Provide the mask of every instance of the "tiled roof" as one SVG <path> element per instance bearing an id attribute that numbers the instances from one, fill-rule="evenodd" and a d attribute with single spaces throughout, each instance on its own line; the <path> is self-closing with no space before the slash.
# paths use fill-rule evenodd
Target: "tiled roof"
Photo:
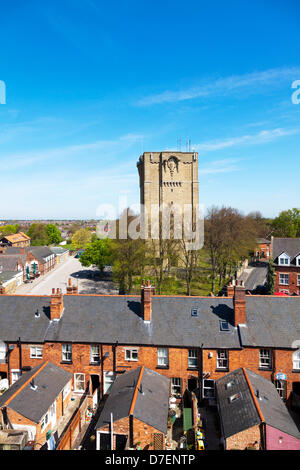
<path id="1" fill-rule="evenodd" d="M 95 428 L 98 429 L 105 426 L 110 423 L 111 413 L 113 413 L 113 418 L 114 422 L 120 419 L 127 417 L 131 414 L 136 418 L 158 430 L 166 435 L 167 429 L 169 402 L 169 395 L 170 379 L 154 371 L 142 366 L 121 375 L 117 377 L 113 385 Z"/>
<path id="2" fill-rule="evenodd" d="M 283 252 L 287 254 L 290 258 L 291 260 L 291 264 L 295 264 L 295 257 L 299 255 L 300 253 L 300 238 L 274 238 L 273 241 L 273 245 L 272 247 L 273 253 L 272 253 L 275 264 L 277 264 L 277 259 Z"/>
<path id="3" fill-rule="evenodd" d="M 223 433 L 225 438 L 229 437 L 263 422 L 283 432 L 300 439 L 300 433 L 272 382 L 248 369 L 237 369 L 216 381 L 216 388 Z M 229 399 L 238 393 L 239 397 L 233 401 Z"/>

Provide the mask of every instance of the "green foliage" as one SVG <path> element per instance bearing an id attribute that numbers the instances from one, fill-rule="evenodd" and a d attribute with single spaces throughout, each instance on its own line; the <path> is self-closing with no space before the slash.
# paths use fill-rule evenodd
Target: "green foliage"
<path id="1" fill-rule="evenodd" d="M 86 247 L 84 253 L 80 257 L 80 261 L 82 265 L 88 267 L 92 265 L 96 265 L 102 272 L 106 265 L 108 265 L 111 263 L 112 253 L 112 243 L 110 239 L 106 238 L 101 240 L 95 239 L 89 243 Z"/>
<path id="2" fill-rule="evenodd" d="M 73 245 L 75 249 L 82 249 L 86 247 L 91 240 L 91 234 L 89 230 L 87 229 L 82 228 L 82 229 L 77 230 L 72 237 L 72 245 Z"/>
<path id="3" fill-rule="evenodd" d="M 292 237 L 290 238 L 300 237 L 300 209 L 294 208 L 282 212 L 273 220 L 271 224 L 272 234 L 275 237 L 281 237 L 286 238 Z"/>
<path id="4" fill-rule="evenodd" d="M 0 232 L 2 238 L 2 236 L 11 235 L 16 233 L 19 231 L 20 225 L 18 224 L 10 224 L 6 225 L 0 226 Z"/>
<path id="5" fill-rule="evenodd" d="M 48 237 L 48 244 L 57 244 L 62 241 L 61 234 L 59 230 L 55 224 L 47 224 L 46 226 L 46 230 Z"/>
<path id="6" fill-rule="evenodd" d="M 276 275 L 273 260 L 271 257 L 269 260 L 269 266 L 267 280 L 267 288 L 268 294 L 273 295 L 274 293 L 275 281 L 275 277 Z"/>
<path id="7" fill-rule="evenodd" d="M 48 245 L 49 241 L 47 232 L 46 228 L 46 224 L 40 223 L 32 223 L 30 227 L 27 233 L 27 234 L 31 239 L 31 245 L 34 246 L 41 246 Z"/>

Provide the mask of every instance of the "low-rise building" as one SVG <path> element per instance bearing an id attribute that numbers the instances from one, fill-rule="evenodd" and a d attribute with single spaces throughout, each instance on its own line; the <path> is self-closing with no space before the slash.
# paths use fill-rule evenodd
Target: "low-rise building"
<path id="1" fill-rule="evenodd" d="M 25 373 L 7 390 L 0 397 L 0 410 L 2 426 L 4 430 L 11 429 L 23 431 L 27 431 L 29 440 L 35 442 L 34 449 L 39 450 L 44 447 L 54 449 L 59 436 L 58 427 L 59 422 L 66 412 L 71 399 L 72 389 L 71 385 L 72 375 L 66 371 L 54 364 L 46 361 Z"/>
<path id="2" fill-rule="evenodd" d="M 51 252 L 55 254 L 56 264 L 59 264 L 66 261 L 69 257 L 69 250 L 65 248 L 61 247 L 50 247 Z"/>
<path id="3" fill-rule="evenodd" d="M 20 233 L 5 236 L 0 239 L 0 246 L 5 247 L 5 246 L 16 247 L 29 247 L 31 239 L 27 235 L 22 232 L 18 232 Z"/>
<path id="4" fill-rule="evenodd" d="M 300 433 L 295 423 L 281 399 L 274 385 L 267 379 L 249 369 L 241 368 L 230 373 L 216 381 L 216 393 L 224 446 L 225 450 L 244 450 L 248 449 L 263 450 L 300 450 Z"/>
<path id="5" fill-rule="evenodd" d="M 164 450 L 166 440 L 168 420 L 170 385 L 170 380 L 157 372 L 141 366 L 117 377 L 111 389 L 95 428 L 96 430 L 97 450 L 122 450 L 131 448 L 136 449 L 138 448 L 148 450 Z"/>
<path id="6" fill-rule="evenodd" d="M 275 273 L 276 276 L 275 281 L 275 292 L 283 293 L 291 295 L 300 295 L 300 238 L 272 238 L 272 256 L 274 261 Z"/>

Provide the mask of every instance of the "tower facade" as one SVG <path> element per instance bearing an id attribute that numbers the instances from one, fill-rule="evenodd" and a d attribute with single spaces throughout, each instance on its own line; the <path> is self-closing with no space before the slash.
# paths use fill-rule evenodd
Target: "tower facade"
<path id="1" fill-rule="evenodd" d="M 199 207 L 198 157 L 198 152 L 192 152 L 164 151 L 162 152 L 144 152 L 140 157 L 137 166 L 139 174 L 140 190 L 140 202 L 146 209 L 148 214 L 150 214 L 152 205 L 167 206 L 180 206 L 183 215 L 185 205 L 189 205 L 192 209 L 193 219 L 196 215 Z"/>

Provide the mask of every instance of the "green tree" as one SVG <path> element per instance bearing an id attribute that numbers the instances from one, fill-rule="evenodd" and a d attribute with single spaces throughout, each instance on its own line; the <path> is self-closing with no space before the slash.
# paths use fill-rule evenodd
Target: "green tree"
<path id="1" fill-rule="evenodd" d="M 82 265 L 88 267 L 92 265 L 96 265 L 102 272 L 106 265 L 110 264 L 112 255 L 112 241 L 107 238 L 102 240 L 97 239 L 90 242 L 86 247 L 84 253 L 80 257 L 80 261 Z"/>
<path id="2" fill-rule="evenodd" d="M 73 245 L 75 249 L 81 249 L 86 247 L 89 242 L 90 244 L 91 238 L 91 234 L 89 230 L 87 229 L 82 228 L 82 229 L 77 230 L 72 237 L 72 245 Z"/>
<path id="3" fill-rule="evenodd" d="M 40 223 L 33 223 L 29 228 L 27 234 L 31 239 L 31 245 L 34 246 L 43 246 L 48 244 L 48 236 L 46 228 L 46 224 Z"/>
<path id="4" fill-rule="evenodd" d="M 280 237 L 287 238 L 292 237 L 290 238 L 300 237 L 300 209 L 295 208 L 283 211 L 271 222 L 272 235 L 276 237 Z"/>
<path id="5" fill-rule="evenodd" d="M 46 230 L 48 237 L 48 244 L 57 244 L 62 241 L 61 234 L 58 228 L 55 224 L 47 224 L 46 226 Z"/>
<path id="6" fill-rule="evenodd" d="M 274 262 L 272 258 L 270 258 L 269 261 L 269 266 L 267 280 L 267 290 L 269 295 L 273 295 L 274 294 L 275 282 L 275 278 L 276 274 L 275 271 Z"/>

